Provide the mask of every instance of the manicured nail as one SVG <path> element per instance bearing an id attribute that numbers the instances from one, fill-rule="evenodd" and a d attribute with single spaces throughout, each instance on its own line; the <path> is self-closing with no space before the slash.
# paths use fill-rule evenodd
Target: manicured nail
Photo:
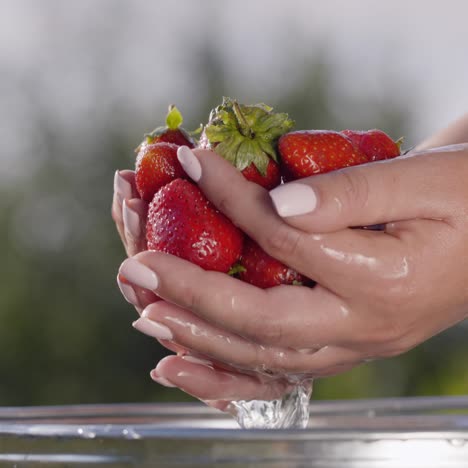
<path id="1" fill-rule="evenodd" d="M 134 322 L 133 322 L 132 326 L 139 331 L 149 336 L 162 340 L 169 340 L 173 339 L 173 335 L 170 329 L 166 326 L 158 322 L 153 321 L 148 319 L 144 317 L 141 317 Z"/>
<path id="2" fill-rule="evenodd" d="M 159 376 L 155 370 L 152 370 L 150 373 L 151 378 L 156 382 L 164 386 L 172 388 L 173 388 L 177 387 L 165 378 L 160 376 Z"/>
<path id="3" fill-rule="evenodd" d="M 188 146 L 180 146 L 177 151 L 177 157 L 184 170 L 190 178 L 196 182 L 200 180 L 202 173 L 201 165 L 197 158 Z"/>
<path id="4" fill-rule="evenodd" d="M 137 212 L 128 207 L 127 201 L 125 199 L 123 202 L 123 215 L 124 227 L 126 232 L 131 238 L 136 239 L 140 236 L 141 231 L 140 226 L 140 218 Z"/>
<path id="5" fill-rule="evenodd" d="M 149 268 L 133 258 L 129 258 L 122 263 L 119 273 L 126 278 L 129 282 L 146 289 L 152 290 L 156 290 L 159 282 L 156 273 Z"/>
<path id="6" fill-rule="evenodd" d="M 185 361 L 199 365 L 202 365 L 208 367 L 213 368 L 213 364 L 211 361 L 193 356 L 189 355 L 185 355 L 181 358 Z"/>
<path id="7" fill-rule="evenodd" d="M 139 302 L 135 292 L 132 286 L 120 280 L 119 275 L 117 277 L 117 282 L 120 290 L 126 301 L 133 305 L 138 306 Z"/>
<path id="8" fill-rule="evenodd" d="M 118 170 L 117 170 L 114 177 L 114 191 L 120 204 L 122 204 L 124 199 L 128 199 L 132 198 L 132 188 L 130 183 L 121 176 Z"/>
<path id="9" fill-rule="evenodd" d="M 313 189 L 308 185 L 301 183 L 288 183 L 279 186 L 269 192 L 271 198 L 277 212 L 280 216 L 285 217 L 305 214 L 314 211 L 317 205 L 317 198 Z"/>

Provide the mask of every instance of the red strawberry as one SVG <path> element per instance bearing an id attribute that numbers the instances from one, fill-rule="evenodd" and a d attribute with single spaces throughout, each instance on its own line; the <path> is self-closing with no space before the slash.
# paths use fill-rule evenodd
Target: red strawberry
<path id="1" fill-rule="evenodd" d="M 375 161 L 394 158 L 400 155 L 402 139 L 394 141 L 385 133 L 383 131 L 376 129 L 366 131 L 348 130 L 343 130 L 341 133 L 347 136 L 352 142 L 356 148 L 366 155 L 369 161 Z"/>
<path id="2" fill-rule="evenodd" d="M 197 186 L 186 180 L 176 179 L 163 187 L 157 192 L 149 206 L 146 229 L 148 249 L 166 252 L 180 257 L 198 265 L 207 270 L 213 270 L 227 273 L 240 256 L 243 240 L 243 234 L 231 221 L 214 207 Z"/>
<path id="3" fill-rule="evenodd" d="M 150 202 L 157 191 L 166 184 L 177 178 L 187 178 L 186 174 L 179 162 L 177 158 L 177 152 L 178 146 L 174 144 L 161 142 L 158 143 L 142 145 L 136 159 L 135 179 L 137 191 L 143 200 Z"/>
<path id="4" fill-rule="evenodd" d="M 260 173 L 254 164 L 251 164 L 242 171 L 242 173 L 246 179 L 255 183 L 262 186 L 268 190 L 272 189 L 279 185 L 281 181 L 281 174 L 279 164 L 272 160 L 270 160 L 267 167 L 266 172 L 264 176 Z"/>
<path id="5" fill-rule="evenodd" d="M 249 238 L 245 238 L 244 245 L 238 270 L 239 270 L 239 278 L 244 281 L 263 289 L 273 287 L 282 284 L 312 284 L 313 282 L 289 267 L 267 254 L 256 242 Z"/>
<path id="6" fill-rule="evenodd" d="M 138 152 L 144 145 L 153 143 L 162 142 L 172 143 L 181 146 L 187 146 L 191 148 L 195 147 L 193 139 L 187 131 L 181 127 L 183 120 L 182 114 L 180 112 L 175 106 L 171 105 L 166 117 L 166 126 L 162 126 L 145 135 L 145 141 L 137 149 Z"/>
<path id="7" fill-rule="evenodd" d="M 263 104 L 249 105 L 242 105 L 229 98 L 224 98 L 221 105 L 212 110 L 208 123 L 205 127 L 200 142 L 201 147 L 214 149 L 220 155 L 233 164 L 237 169 L 241 171 L 246 179 L 254 182 L 270 190 L 281 183 L 281 176 L 278 164 L 279 160 L 276 149 L 277 139 L 292 128 L 293 122 L 286 114 L 272 113 L 273 109 Z"/>
<path id="8" fill-rule="evenodd" d="M 320 130 L 310 130 L 308 131 L 298 131 L 287 133 L 280 138 L 278 144 L 278 148 L 285 169 L 284 174 L 286 179 L 297 179 L 328 172 L 338 169 L 368 162 L 367 157 L 358 149 L 356 149 L 348 137 L 336 131 Z"/>

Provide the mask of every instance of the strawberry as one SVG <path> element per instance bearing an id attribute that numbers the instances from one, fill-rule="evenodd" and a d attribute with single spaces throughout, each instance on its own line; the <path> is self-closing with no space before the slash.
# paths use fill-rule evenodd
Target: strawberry
<path id="1" fill-rule="evenodd" d="M 186 180 L 176 179 L 160 189 L 155 195 L 149 206 L 146 228 L 148 249 L 160 251 L 175 255 L 198 265 L 207 270 L 213 270 L 227 273 L 240 256 L 243 240 L 243 234 L 226 216 L 217 210 L 196 185 Z"/>
<path id="2" fill-rule="evenodd" d="M 366 155 L 369 161 L 375 161 L 394 158 L 400 155 L 401 151 L 402 138 L 394 142 L 387 134 L 378 129 L 368 130 L 369 131 L 343 130 L 341 133 L 349 138 L 356 148 Z"/>
<path id="3" fill-rule="evenodd" d="M 306 131 L 300 131 L 290 132 L 284 135 L 279 139 L 278 148 L 283 164 L 283 174 L 286 179 L 297 179 L 328 172 L 338 169 L 368 162 L 368 158 L 360 150 L 355 148 L 350 139 L 346 136 L 336 131 L 322 130 L 310 130 Z"/>
<path id="4" fill-rule="evenodd" d="M 191 148 L 195 146 L 193 139 L 187 131 L 181 127 L 183 120 L 182 114 L 180 112 L 175 106 L 171 105 L 166 117 L 166 126 L 162 126 L 155 129 L 152 132 L 145 134 L 145 140 L 137 149 L 137 153 L 141 148 L 141 146 L 152 143 L 163 142 L 172 143 L 181 146 L 187 146 Z"/>
<path id="5" fill-rule="evenodd" d="M 204 128 L 200 141 L 200 147 L 213 149 L 221 156 L 233 164 L 244 176 L 248 180 L 256 183 L 270 190 L 281 183 L 281 177 L 279 166 L 279 161 L 276 148 L 278 138 L 292 128 L 293 122 L 286 114 L 274 113 L 272 108 L 264 104 L 248 105 L 241 105 L 235 100 L 225 97 L 221 105 L 211 111 L 208 124 Z"/>
<path id="6" fill-rule="evenodd" d="M 135 180 L 137 190 L 141 198 L 149 203 L 157 191 L 166 184 L 177 178 L 187 178 L 186 174 L 179 162 L 177 158 L 177 150 L 179 146 L 171 143 L 159 142 L 160 143 L 146 144 L 141 146 L 136 159 Z"/>
<path id="7" fill-rule="evenodd" d="M 297 272 L 269 255 L 254 241 L 248 237 L 244 240 L 244 244 L 238 268 L 235 269 L 239 271 L 239 278 L 244 281 L 263 289 L 273 287 L 282 284 L 304 284 L 311 285 L 313 282 Z"/>
<path id="8" fill-rule="evenodd" d="M 272 160 L 271 159 L 268 163 L 264 177 L 262 174 L 261 174 L 254 164 L 251 164 L 242 171 L 242 173 L 246 179 L 259 185 L 269 190 L 274 188 L 280 184 L 281 180 L 281 175 L 280 168 L 278 163 Z"/>

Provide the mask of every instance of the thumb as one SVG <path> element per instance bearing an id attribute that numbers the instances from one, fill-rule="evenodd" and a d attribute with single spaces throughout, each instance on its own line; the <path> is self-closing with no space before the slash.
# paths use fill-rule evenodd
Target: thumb
<path id="1" fill-rule="evenodd" d="M 331 232 L 349 227 L 371 225 L 418 218 L 444 219 L 450 211 L 449 205 L 454 197 L 449 195 L 454 193 L 453 181 L 459 179 L 459 158 L 455 157 L 457 153 L 452 151 L 448 153 L 418 153 L 389 160 L 355 166 L 324 174 L 316 175 L 284 184 L 270 191 L 270 196 L 277 213 L 291 226 L 310 232 Z"/>

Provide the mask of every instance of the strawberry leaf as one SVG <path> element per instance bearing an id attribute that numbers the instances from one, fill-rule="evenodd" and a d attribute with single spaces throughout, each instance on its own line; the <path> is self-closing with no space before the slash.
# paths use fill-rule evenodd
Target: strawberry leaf
<path id="1" fill-rule="evenodd" d="M 239 135 L 233 134 L 229 136 L 224 140 L 220 142 L 216 148 L 217 153 L 219 154 L 232 164 L 237 167 L 236 165 L 237 155 L 238 149 L 241 144 L 243 140 Z"/>

